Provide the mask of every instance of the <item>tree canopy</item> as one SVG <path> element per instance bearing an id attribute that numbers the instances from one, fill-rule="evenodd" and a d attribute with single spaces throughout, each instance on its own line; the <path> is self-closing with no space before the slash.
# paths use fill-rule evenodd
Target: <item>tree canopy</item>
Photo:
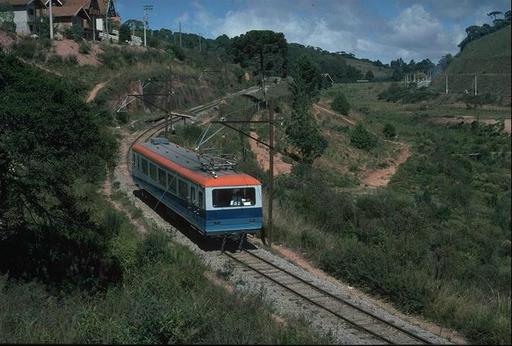
<path id="1" fill-rule="evenodd" d="M 108 272 L 116 271 L 110 256 L 105 253 L 108 240 L 112 235 L 92 219 L 86 195 L 78 192 L 103 177 L 107 161 L 111 160 L 115 152 L 115 142 L 112 136 L 100 127 L 97 119 L 84 103 L 80 90 L 73 82 L 61 80 L 30 67 L 24 65 L 14 58 L 0 54 L 0 195 L 0 272 L 8 272 L 13 276 L 36 277 L 54 282 L 67 278 L 77 282 L 87 272 L 87 277 L 100 277 Z"/>
<path id="2" fill-rule="evenodd" d="M 292 108 L 292 113 L 287 123 L 286 129 L 286 133 L 291 144 L 299 151 L 301 163 L 311 164 L 315 159 L 321 155 L 327 146 L 327 141 L 322 135 L 316 122 L 310 112 L 310 108 L 313 102 L 318 95 L 318 91 L 321 79 L 318 67 L 313 63 L 309 57 L 304 55 L 298 61 L 294 69 L 297 73 L 291 86 L 293 99 Z"/>
<path id="3" fill-rule="evenodd" d="M 231 50 L 234 57 L 234 62 L 239 63 L 243 67 L 248 67 L 252 69 L 254 74 L 258 76 L 261 70 L 266 75 L 274 75 L 286 77 L 288 73 L 287 46 L 287 42 L 283 33 L 278 33 L 268 30 L 253 30 L 232 39 Z"/>
<path id="4" fill-rule="evenodd" d="M 511 11 L 507 10 L 504 15 L 504 19 L 497 19 L 496 17 L 501 14 L 503 14 L 501 11 L 491 11 L 486 15 L 493 18 L 492 25 L 485 23 L 481 26 L 476 25 L 472 25 L 466 28 L 466 37 L 458 45 L 461 51 L 465 48 L 468 43 L 475 40 L 492 33 L 508 25 L 510 25 L 511 21 Z"/>

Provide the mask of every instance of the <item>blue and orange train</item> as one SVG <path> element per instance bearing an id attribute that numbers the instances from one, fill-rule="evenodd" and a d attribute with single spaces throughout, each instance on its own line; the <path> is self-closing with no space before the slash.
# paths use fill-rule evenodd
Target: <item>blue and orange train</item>
<path id="1" fill-rule="evenodd" d="M 246 174 L 237 172 L 232 169 L 208 170 L 195 152 L 187 149 L 162 138 L 155 138 L 146 143 L 133 145 L 131 152 L 132 176 L 136 185 L 146 191 L 184 219 L 205 236 L 232 236 L 240 237 L 248 233 L 256 233 L 262 229 L 262 190 L 260 181 Z"/>

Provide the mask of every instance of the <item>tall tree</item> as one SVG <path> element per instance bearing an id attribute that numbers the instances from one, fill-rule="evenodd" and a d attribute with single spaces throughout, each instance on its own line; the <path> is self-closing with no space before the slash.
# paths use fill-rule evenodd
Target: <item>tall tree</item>
<path id="1" fill-rule="evenodd" d="M 77 279 L 86 272 L 98 275 L 112 268 L 103 254 L 106 250 L 106 245 L 113 235 L 93 221 L 88 198 L 76 192 L 79 186 L 97 181 L 102 178 L 107 161 L 112 159 L 115 152 L 114 139 L 106 130 L 102 130 L 92 112 L 83 102 L 80 90 L 70 81 L 57 79 L 40 71 L 24 65 L 16 59 L 0 54 L 0 272 L 15 276 L 31 277 L 35 276 L 43 280 Z"/>
<path id="2" fill-rule="evenodd" d="M 300 159 L 302 163 L 310 164 L 325 151 L 327 144 L 326 139 L 322 136 L 317 124 L 310 111 L 313 100 L 317 97 L 321 80 L 319 70 L 307 56 L 302 56 L 295 67 L 296 74 L 291 87 L 293 96 L 292 113 L 288 121 L 286 128 L 286 133 L 290 142 L 300 152 Z"/>
<path id="3" fill-rule="evenodd" d="M 131 41 L 131 32 L 129 24 L 125 23 L 123 23 L 120 28 L 119 33 L 119 41 L 121 44 L 125 44 L 127 41 Z"/>
<path id="4" fill-rule="evenodd" d="M 287 43 L 283 33 L 278 33 L 268 30 L 253 30 L 232 39 L 232 51 L 234 55 L 234 61 L 241 64 L 242 67 L 250 67 L 255 75 L 262 73 L 268 75 L 272 74 L 286 77 L 288 72 L 287 49 Z"/>

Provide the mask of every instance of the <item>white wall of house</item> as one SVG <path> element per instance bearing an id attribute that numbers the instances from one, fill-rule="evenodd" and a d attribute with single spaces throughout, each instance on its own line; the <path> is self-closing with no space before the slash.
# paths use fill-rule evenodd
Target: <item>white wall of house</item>
<path id="1" fill-rule="evenodd" d="M 99 31 L 104 31 L 104 22 L 103 18 L 96 18 L 96 30 Z"/>
<path id="2" fill-rule="evenodd" d="M 13 11 L 14 15 L 14 22 L 16 25 L 16 32 L 19 34 L 23 35 L 27 35 L 31 34 L 30 29 L 28 24 L 29 18 L 27 11 L 28 10 L 22 9 L 24 10 L 15 10 Z"/>

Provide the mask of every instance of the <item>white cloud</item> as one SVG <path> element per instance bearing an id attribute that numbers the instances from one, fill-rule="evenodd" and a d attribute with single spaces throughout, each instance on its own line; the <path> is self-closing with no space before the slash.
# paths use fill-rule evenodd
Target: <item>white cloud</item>
<path id="1" fill-rule="evenodd" d="M 427 47 L 436 44 L 442 44 L 446 43 L 448 38 L 445 34 L 443 27 L 439 21 L 431 16 L 421 5 L 416 4 L 400 12 L 398 17 L 393 20 L 390 24 L 392 31 L 389 41 L 407 49 L 412 48 Z"/>
<path id="2" fill-rule="evenodd" d="M 197 2 L 193 4 L 194 11 L 190 20 L 204 32 L 208 32 L 210 37 L 214 38 L 223 34 L 233 37 L 251 30 L 262 30 L 266 29 L 284 33 L 288 41 L 319 47 L 331 51 L 343 51 L 352 52 L 359 56 L 385 62 L 397 58 L 421 60 L 427 57 L 435 61 L 445 54 L 458 52 L 457 44 L 465 37 L 464 24 L 451 20 L 441 21 L 441 18 L 460 16 L 455 6 L 448 7 L 447 13 L 440 15 L 439 0 L 431 1 L 427 0 L 421 4 L 413 4 L 403 9 L 392 19 L 386 19 L 379 13 L 371 12 L 363 2 L 350 0 L 342 1 L 314 0 L 282 1 L 261 0 L 256 2 L 240 1 L 222 16 L 213 16 L 204 5 Z M 462 0 L 460 13 L 468 13 L 469 7 L 476 0 Z M 485 11 L 489 5 L 473 10 L 475 14 Z M 503 0 L 484 0 L 487 2 Z"/>

